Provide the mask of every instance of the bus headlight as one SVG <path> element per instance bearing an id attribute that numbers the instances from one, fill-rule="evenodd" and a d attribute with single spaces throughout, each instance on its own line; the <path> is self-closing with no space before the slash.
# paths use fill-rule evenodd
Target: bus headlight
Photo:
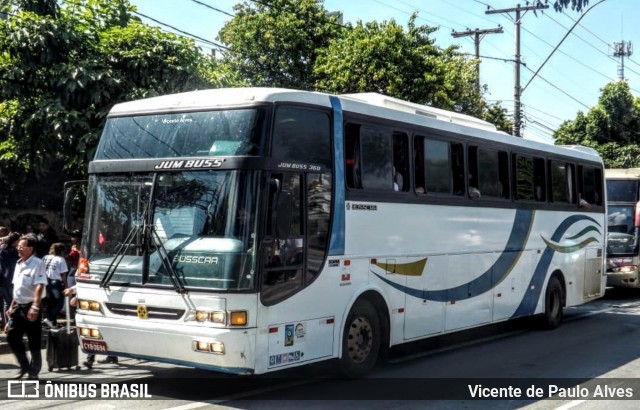
<path id="1" fill-rule="evenodd" d="M 634 265 L 629 265 L 631 266 L 623 266 L 619 268 L 619 272 L 624 273 L 631 273 L 637 271 L 638 267 Z"/>
<path id="2" fill-rule="evenodd" d="M 220 354 L 224 354 L 225 352 L 224 344 L 220 342 L 213 342 L 209 344 L 210 351 L 211 353 Z"/>
<path id="3" fill-rule="evenodd" d="M 102 339 L 101 333 L 98 329 L 81 327 L 80 329 L 79 327 L 79 332 L 81 337 L 95 339 Z"/>
<path id="4" fill-rule="evenodd" d="M 230 312 L 230 325 L 235 326 L 245 326 L 247 323 L 247 312 L 245 311 L 234 311 Z"/>
<path id="5" fill-rule="evenodd" d="M 195 316 L 196 321 L 200 322 L 204 322 L 209 317 L 209 313 L 204 311 L 196 311 Z"/>
<path id="6" fill-rule="evenodd" d="M 209 318 L 211 322 L 219 324 L 224 324 L 226 315 L 225 312 L 221 311 L 215 311 L 210 313 L 210 317 Z"/>
<path id="7" fill-rule="evenodd" d="M 215 341 L 209 341 L 193 340 L 192 344 L 193 350 L 200 352 L 210 353 L 217 354 L 225 354 L 225 350 L 224 343 Z"/>
<path id="8" fill-rule="evenodd" d="M 99 312 L 101 311 L 101 307 L 100 303 L 96 301 L 84 300 L 78 300 L 78 308 L 81 310 L 85 310 Z"/>

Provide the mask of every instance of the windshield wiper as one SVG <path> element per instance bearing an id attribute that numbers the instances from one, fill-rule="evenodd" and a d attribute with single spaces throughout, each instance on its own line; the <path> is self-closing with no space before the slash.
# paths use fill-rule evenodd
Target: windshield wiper
<path id="1" fill-rule="evenodd" d="M 154 227 L 152 225 L 149 230 L 149 235 L 153 242 L 155 246 L 159 256 L 161 263 L 165 270 L 168 274 L 176 290 L 180 294 L 186 294 L 187 290 L 180 280 L 179 276 L 173 268 L 169 255 Z"/>
<path id="2" fill-rule="evenodd" d="M 118 266 L 121 262 L 125 255 L 126 251 L 133 242 L 134 239 L 140 230 L 140 225 L 134 225 L 123 242 L 119 244 L 114 257 L 107 269 L 107 270 L 100 284 L 100 287 L 107 288 Z"/>

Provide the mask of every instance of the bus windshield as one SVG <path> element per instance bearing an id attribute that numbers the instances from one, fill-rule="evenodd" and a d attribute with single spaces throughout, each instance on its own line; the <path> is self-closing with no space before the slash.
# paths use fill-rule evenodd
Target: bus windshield
<path id="1" fill-rule="evenodd" d="M 89 266 L 89 275 L 92 280 L 103 280 L 107 274 L 111 284 L 143 284 L 176 286 L 176 279 L 181 287 L 207 288 L 221 290 L 241 290 L 252 289 L 255 258 L 255 224 L 257 177 L 254 171 L 212 171 L 151 173 L 110 176 L 95 175 L 90 178 L 88 203 L 93 205 L 89 212 L 93 219 L 84 234 Z"/>
<path id="2" fill-rule="evenodd" d="M 94 160 L 146 158 L 194 157 L 201 156 L 227 156 L 240 155 L 255 156 L 264 154 L 263 126 L 265 114 L 263 108 L 146 115 L 128 117 L 114 117 L 107 120 Z"/>

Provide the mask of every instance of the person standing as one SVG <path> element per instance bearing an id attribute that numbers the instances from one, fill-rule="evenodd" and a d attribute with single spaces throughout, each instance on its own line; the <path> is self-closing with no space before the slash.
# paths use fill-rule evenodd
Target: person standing
<path id="1" fill-rule="evenodd" d="M 39 231 L 36 236 L 37 241 L 36 256 L 39 258 L 43 258 L 48 252 L 50 248 L 53 243 L 59 242 L 59 238 L 53 229 L 49 226 L 49 222 L 46 218 L 41 218 L 39 224 L 38 229 Z"/>
<path id="2" fill-rule="evenodd" d="M 7 341 L 20 366 L 20 370 L 14 378 L 20 379 L 27 375 L 29 379 L 37 380 L 42 366 L 41 346 L 42 328 L 40 321 L 41 315 L 40 311 L 42 296 L 47 283 L 44 262 L 34 255 L 37 240 L 34 236 L 27 235 L 20 237 L 17 247 L 19 258 L 15 268 L 13 283 L 13 299 L 7 313 L 12 323 L 8 326 Z M 26 332 L 28 344 L 32 360 L 28 360 L 23 341 Z"/>
<path id="3" fill-rule="evenodd" d="M 20 237 L 20 234 L 13 232 L 4 237 L 0 245 L 0 307 L 2 310 L 2 328 L 8 322 L 8 318 L 6 312 L 10 306 L 13 295 L 13 288 L 12 281 L 16 264 L 19 258 L 17 248 L 17 244 Z"/>
<path id="4" fill-rule="evenodd" d="M 57 315 L 61 312 L 64 305 L 64 297 L 63 292 L 66 281 L 66 275 L 68 271 L 67 263 L 63 255 L 65 248 L 64 244 L 58 242 L 51 245 L 49 252 L 42 260 L 44 264 L 47 278 L 46 292 L 47 302 L 47 316 L 42 322 L 50 328 L 55 328 L 57 325 Z"/>

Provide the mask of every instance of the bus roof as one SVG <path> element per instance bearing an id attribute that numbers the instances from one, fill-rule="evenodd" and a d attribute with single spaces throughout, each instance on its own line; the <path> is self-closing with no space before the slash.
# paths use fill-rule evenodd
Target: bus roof
<path id="1" fill-rule="evenodd" d="M 640 168 L 622 168 L 618 169 L 605 169 L 605 178 L 610 179 L 640 179 Z"/>
<path id="2" fill-rule="evenodd" d="M 390 120 L 439 129 L 448 132 L 467 135 L 499 143 L 520 146 L 588 160 L 602 163 L 601 159 L 596 151 L 590 148 L 579 146 L 569 146 L 565 147 L 518 138 L 497 130 L 495 126 L 483 120 L 467 115 L 410 102 L 374 93 L 351 94 L 337 95 L 344 110 L 365 115 L 371 115 Z M 262 102 L 289 102 L 322 106 L 328 108 L 332 106 L 329 94 L 280 88 L 248 87 L 244 88 L 225 88 L 202 90 L 167 95 L 121 103 L 114 106 L 109 113 L 109 117 L 118 116 L 143 115 L 161 112 L 179 112 L 239 107 Z"/>

